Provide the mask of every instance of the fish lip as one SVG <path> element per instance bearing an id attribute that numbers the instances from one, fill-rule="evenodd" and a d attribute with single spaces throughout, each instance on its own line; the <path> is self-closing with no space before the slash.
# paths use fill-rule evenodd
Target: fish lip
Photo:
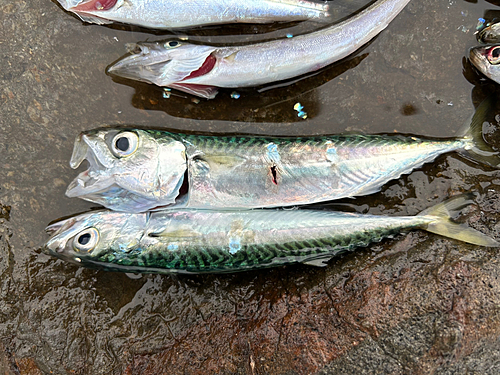
<path id="1" fill-rule="evenodd" d="M 92 179 L 97 180 L 100 171 L 106 170 L 106 166 L 99 160 L 97 153 L 94 149 L 94 145 L 86 134 L 80 134 L 76 139 L 70 163 L 71 168 L 75 169 L 79 167 L 84 160 L 87 160 L 89 167 L 78 175 L 69 185 L 65 193 L 70 198 L 83 196 L 101 191 L 110 186 L 115 182 L 111 181 L 105 186 L 98 183 L 89 183 Z"/>
<path id="2" fill-rule="evenodd" d="M 78 168 L 85 159 L 86 159 L 89 147 L 89 146 L 86 140 L 86 136 L 84 134 L 80 134 L 76 139 L 74 144 L 73 151 L 70 161 L 70 165 L 72 169 Z"/>

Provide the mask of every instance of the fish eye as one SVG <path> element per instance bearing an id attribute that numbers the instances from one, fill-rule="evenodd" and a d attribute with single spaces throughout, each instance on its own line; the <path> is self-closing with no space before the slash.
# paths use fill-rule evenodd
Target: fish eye
<path id="1" fill-rule="evenodd" d="M 137 150 L 138 146 L 138 135 L 133 132 L 125 132 L 117 134 L 113 139 L 111 146 L 111 150 L 114 155 L 119 158 L 127 157 L 133 154 Z"/>
<path id="2" fill-rule="evenodd" d="M 498 46 L 491 48 L 487 53 L 487 58 L 490 63 L 494 65 L 496 65 L 500 63 L 500 46 Z"/>
<path id="3" fill-rule="evenodd" d="M 97 244 L 99 240 L 99 233 L 97 229 L 92 227 L 84 230 L 75 236 L 73 240 L 73 248 L 78 252 L 89 252 L 93 250 Z"/>
<path id="4" fill-rule="evenodd" d="M 170 41 L 166 42 L 164 46 L 166 47 L 164 48 L 175 48 L 180 46 L 181 44 L 180 42 L 176 41 Z"/>

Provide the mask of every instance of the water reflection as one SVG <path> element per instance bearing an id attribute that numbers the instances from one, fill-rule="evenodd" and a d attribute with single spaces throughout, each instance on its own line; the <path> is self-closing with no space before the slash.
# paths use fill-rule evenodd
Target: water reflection
<path id="1" fill-rule="evenodd" d="M 293 79 L 256 88 L 228 89 L 221 89 L 215 99 L 208 100 L 199 98 L 173 89 L 166 94 L 163 88 L 153 85 L 112 76 L 115 82 L 128 85 L 136 90 L 131 102 L 134 107 L 140 109 L 163 111 L 174 117 L 208 120 L 242 121 L 247 122 L 298 122 L 304 120 L 293 107 L 297 103 L 301 103 L 308 118 L 315 118 L 320 112 L 319 100 L 316 88 L 343 74 L 359 65 L 368 55 L 367 52 L 357 56 L 340 61 L 318 71 Z M 234 93 L 238 94 L 240 98 L 236 99 Z"/>

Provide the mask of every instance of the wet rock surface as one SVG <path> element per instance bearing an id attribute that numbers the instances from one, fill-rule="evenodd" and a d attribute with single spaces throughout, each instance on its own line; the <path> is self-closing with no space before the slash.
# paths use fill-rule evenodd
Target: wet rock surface
<path id="1" fill-rule="evenodd" d="M 395 132 L 444 137 L 458 136 L 479 101 L 497 88 L 473 70 L 464 58 L 474 42 L 476 20 L 495 5 L 485 2 L 413 0 L 384 32 L 356 56 L 290 86 L 262 91 L 242 89 L 240 99 L 231 99 L 231 90 L 223 90 L 215 100 L 198 102 L 182 95 L 163 99 L 162 90 L 147 85 L 116 82 L 104 74 L 105 67 L 124 53 L 124 43 L 160 37 L 142 31 L 85 25 L 48 0 L 18 1 L 0 7 L 0 133 L 0 372 L 10 374 L 373 374 L 496 374 L 500 372 L 500 256 L 497 250 L 464 244 L 417 230 L 334 259 L 324 268 L 293 266 L 240 274 L 172 277 L 153 275 L 140 277 L 81 269 L 45 255 L 39 249 L 47 238 L 43 229 L 52 220 L 92 208 L 89 203 L 64 197 L 65 188 L 76 174 L 68 165 L 75 136 L 81 131 L 106 124 L 130 124 L 177 130 L 285 135 L 306 135 L 361 131 L 368 133 Z M 475 205 L 465 210 L 459 220 L 500 240 L 500 172 L 452 153 L 384 187 L 379 194 L 324 206 L 387 215 L 413 215 L 451 196 L 467 191 L 476 191 Z M 230 27 L 231 33 L 241 31 L 245 39 L 272 38 L 313 25 L 277 27 Z M 193 38 L 234 43 L 235 37 L 219 36 L 216 28 L 192 31 Z M 485 127 L 486 141 L 499 148 L 499 122 L 493 119 Z M 292 106 L 300 101 L 308 115 L 307 121 L 298 117 Z"/>

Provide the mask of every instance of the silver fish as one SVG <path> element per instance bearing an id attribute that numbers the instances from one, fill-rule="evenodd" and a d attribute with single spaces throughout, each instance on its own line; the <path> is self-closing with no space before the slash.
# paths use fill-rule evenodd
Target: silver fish
<path id="1" fill-rule="evenodd" d="M 351 18 L 327 28 L 308 34 L 268 42 L 239 46 L 221 47 L 192 44 L 178 40 L 137 44 L 130 48 L 133 53 L 125 57 L 108 68 L 108 73 L 126 78 L 173 88 L 205 98 L 214 98 L 219 87 L 246 87 L 262 85 L 271 82 L 284 80 L 317 70 L 350 55 L 382 31 L 402 10 L 410 0 L 379 0 Z"/>
<path id="2" fill-rule="evenodd" d="M 500 44 L 495 45 L 485 46 L 480 46 L 471 48 L 470 53 L 470 60 L 475 67 L 482 73 L 487 77 L 500 84 Z"/>
<path id="3" fill-rule="evenodd" d="M 242 1 L 230 0 L 95 0 L 58 0 L 62 7 L 66 10 L 74 13 L 85 22 L 100 24 L 105 24 L 117 22 L 156 29 L 168 29 L 230 23 L 268 23 L 276 21 L 297 21 L 310 19 L 323 20 L 328 17 L 328 5 L 304 0 L 248 0 Z"/>
<path id="4" fill-rule="evenodd" d="M 300 205 L 374 193 L 386 183 L 414 169 L 444 153 L 456 150 L 475 160 L 493 165 L 499 164 L 499 157 L 483 141 L 481 130 L 483 122 L 492 105 L 489 100 L 479 107 L 465 136 L 454 139 L 424 139 L 411 136 L 389 135 L 346 135 L 292 138 L 237 136 L 220 137 L 176 134 L 171 132 L 134 129 L 99 129 L 83 133 L 77 137 L 70 165 L 75 169 L 86 159 L 89 165 L 68 187 L 66 196 L 79 197 L 118 211 L 137 212 L 167 208 L 233 209 Z"/>
<path id="5" fill-rule="evenodd" d="M 308 210 L 293 210 L 201 211 L 193 210 L 167 211 L 139 214 L 130 214 L 107 211 L 92 212 L 58 222 L 46 228 L 51 237 L 44 248 L 51 254 L 66 261 L 87 267 L 115 271 L 153 273 L 214 273 L 233 272 L 278 266 L 297 262 L 324 267 L 326 261 L 338 254 L 408 230 L 421 229 L 459 240 L 483 246 L 498 247 L 499 242 L 473 229 L 451 222 L 448 218 L 471 202 L 462 196 L 437 205 L 424 211 L 417 216 L 406 216 L 394 217 Z"/>

